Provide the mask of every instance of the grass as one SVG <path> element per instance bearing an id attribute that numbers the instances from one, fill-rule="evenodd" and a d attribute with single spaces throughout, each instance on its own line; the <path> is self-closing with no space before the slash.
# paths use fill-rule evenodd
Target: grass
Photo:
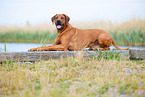
<path id="1" fill-rule="evenodd" d="M 104 53 L 100 52 L 98 57 L 93 56 L 89 59 L 83 59 L 81 56 L 73 58 L 70 57 L 66 58 L 62 58 L 55 60 L 50 59 L 46 61 L 41 60 L 40 62 L 32 63 L 26 63 L 14 62 L 8 61 L 0 64 L 0 96 L 25 97 L 80 97 L 99 97 L 104 96 L 102 97 L 122 96 L 141 97 L 145 97 L 145 62 L 141 60 L 131 60 L 121 57 L 117 52 L 115 55 L 112 53 Z M 132 42 L 136 46 L 145 46 L 145 19 L 130 19 L 132 20 L 122 23 L 116 23 L 106 22 L 100 21 L 102 22 L 86 23 L 72 23 L 72 25 L 78 28 L 83 29 L 92 29 L 96 28 L 103 29 L 109 32 L 114 40 L 119 45 L 128 45 Z M 28 42 L 41 43 L 45 46 L 45 43 L 53 43 L 56 36 L 55 28 L 47 24 L 42 25 L 38 25 L 32 26 L 33 25 L 28 25 L 24 27 L 14 26 L 0 26 L 0 42 Z"/>
<path id="2" fill-rule="evenodd" d="M 132 43 L 132 46 L 145 46 L 145 19 L 132 19 L 125 22 L 119 23 L 114 23 L 101 21 L 82 23 L 71 23 L 73 26 L 82 29 L 102 29 L 109 32 L 112 37 L 115 41 L 117 45 L 128 45 Z M 46 24 L 39 25 L 35 25 L 17 26 L 0 26 L 0 42 L 23 42 L 30 43 L 28 42 L 35 43 L 53 43 L 56 36 L 56 28 L 52 25 L 45 23 Z"/>
<path id="3" fill-rule="evenodd" d="M 80 55 L 80 57 L 71 58 L 71 57 L 66 58 L 62 58 L 58 60 L 53 60 L 51 59 L 46 61 L 42 61 L 35 63 L 29 64 L 31 63 L 14 63 L 9 61 L 5 63 L 3 63 L 0 67 L 0 96 L 25 97 L 81 97 L 95 97 L 102 96 L 106 97 L 117 96 L 123 96 L 140 97 L 145 96 L 145 73 L 144 66 L 145 68 L 144 61 L 137 60 L 139 61 L 137 61 L 126 59 L 122 57 L 117 57 L 111 58 L 115 55 L 108 54 L 108 58 L 102 56 L 102 52 L 99 57 L 95 58 L 95 57 L 90 58 L 92 59 L 82 59 Z"/>
<path id="4" fill-rule="evenodd" d="M 4 49 L 5 53 L 7 48 L 6 47 L 6 42 L 4 45 Z"/>
<path id="5" fill-rule="evenodd" d="M 29 32 L 17 31 L 13 31 L 15 32 L 10 32 L 0 33 L 0 40 L 1 38 L 0 42 L 14 42 L 27 43 L 31 42 L 36 43 L 41 43 L 39 42 L 48 43 L 53 43 L 54 40 L 56 36 L 56 33 L 51 33 L 48 31 L 42 32 L 44 33 L 40 33 L 37 31 L 33 32 Z"/>
<path id="6" fill-rule="evenodd" d="M 131 31 L 127 32 L 123 33 L 125 32 L 119 32 L 113 31 L 115 32 L 110 32 L 110 34 L 117 44 L 118 43 L 120 45 L 130 45 L 132 42 L 132 46 L 145 46 L 145 32 L 144 32 L 140 29 L 132 29 Z"/>

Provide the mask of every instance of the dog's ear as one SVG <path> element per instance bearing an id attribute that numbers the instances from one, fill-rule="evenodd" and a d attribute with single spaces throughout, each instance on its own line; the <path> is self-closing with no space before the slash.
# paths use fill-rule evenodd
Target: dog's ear
<path id="1" fill-rule="evenodd" d="M 54 21 L 57 14 L 55 15 L 51 18 L 52 23 L 54 24 Z"/>
<path id="2" fill-rule="evenodd" d="M 66 20 L 66 24 L 69 24 L 67 23 L 71 20 L 70 19 L 67 15 L 63 14 L 64 15 Z"/>

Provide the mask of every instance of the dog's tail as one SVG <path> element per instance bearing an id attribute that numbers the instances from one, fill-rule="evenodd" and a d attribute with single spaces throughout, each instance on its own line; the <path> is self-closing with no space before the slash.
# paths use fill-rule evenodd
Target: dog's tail
<path id="1" fill-rule="evenodd" d="M 114 40 L 112 42 L 115 48 L 119 50 L 127 50 L 131 47 L 131 43 L 127 48 L 123 49 L 119 48 L 115 43 Z"/>

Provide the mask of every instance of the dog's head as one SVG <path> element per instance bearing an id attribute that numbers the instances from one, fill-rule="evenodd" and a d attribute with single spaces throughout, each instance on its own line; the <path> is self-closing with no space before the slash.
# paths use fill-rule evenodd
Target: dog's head
<path id="1" fill-rule="evenodd" d="M 51 20 L 54 24 L 55 23 L 57 29 L 60 30 L 64 28 L 68 23 L 70 19 L 67 15 L 63 14 L 57 14 L 51 18 Z"/>

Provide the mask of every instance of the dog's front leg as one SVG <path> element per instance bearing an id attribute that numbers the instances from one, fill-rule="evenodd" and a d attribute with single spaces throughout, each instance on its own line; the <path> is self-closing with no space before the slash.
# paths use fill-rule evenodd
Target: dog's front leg
<path id="1" fill-rule="evenodd" d="M 67 51 L 67 47 L 66 47 L 61 44 L 59 45 L 54 45 L 43 47 L 37 49 L 37 51 L 58 51 L 56 50 L 63 51 Z"/>
<path id="2" fill-rule="evenodd" d="M 40 47 L 36 48 L 32 48 L 27 51 L 39 51 L 37 49 L 43 48 L 44 47 Z"/>

